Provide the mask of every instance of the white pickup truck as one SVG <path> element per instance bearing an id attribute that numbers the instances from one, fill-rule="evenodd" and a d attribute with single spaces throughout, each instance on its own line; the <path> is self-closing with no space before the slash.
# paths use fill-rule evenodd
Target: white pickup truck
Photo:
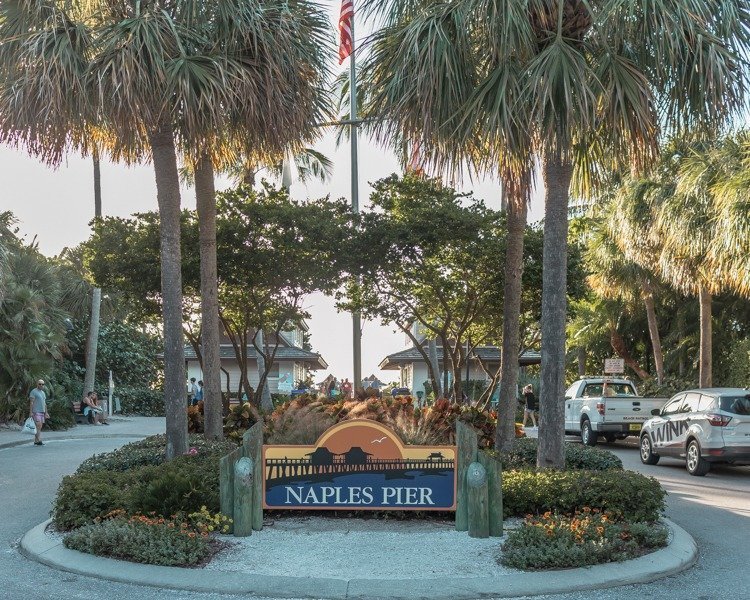
<path id="1" fill-rule="evenodd" d="M 584 444 L 591 446 L 597 445 L 598 437 L 602 436 L 610 443 L 628 436 L 639 436 L 642 424 L 651 417 L 651 409 L 659 409 L 667 402 L 668 398 L 639 398 L 634 384 L 628 379 L 605 377 L 584 377 L 569 387 L 565 394 L 565 433 L 580 435 Z"/>

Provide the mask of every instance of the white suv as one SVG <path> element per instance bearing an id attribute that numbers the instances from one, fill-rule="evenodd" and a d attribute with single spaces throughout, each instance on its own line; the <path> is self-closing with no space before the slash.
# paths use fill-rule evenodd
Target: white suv
<path id="1" fill-rule="evenodd" d="M 712 463 L 750 464 L 750 390 L 737 388 L 711 388 L 685 391 L 675 395 L 661 409 L 652 411 L 655 416 L 644 423 L 640 437 L 640 456 L 643 463 L 652 465 L 657 463 L 662 455 L 685 459 L 688 472 L 692 475 L 701 476 L 709 472 Z"/>

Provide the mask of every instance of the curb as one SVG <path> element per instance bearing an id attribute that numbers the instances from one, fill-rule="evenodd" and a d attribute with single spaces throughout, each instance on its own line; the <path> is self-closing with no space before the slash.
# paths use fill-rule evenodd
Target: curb
<path id="1" fill-rule="evenodd" d="M 510 575 L 458 578 L 405 579 L 401 580 L 324 578 L 277 576 L 146 565 L 98 557 L 65 548 L 61 540 L 52 538 L 45 533 L 49 520 L 33 528 L 23 536 L 20 545 L 22 555 L 56 569 L 111 581 L 186 591 L 252 595 L 274 598 L 324 598 L 334 600 L 371 600 L 429 598 L 433 600 L 472 600 L 478 598 L 507 598 L 571 592 L 645 583 L 676 574 L 693 566 L 697 560 L 698 550 L 694 539 L 683 529 L 668 519 L 662 519 L 670 531 L 670 541 L 667 547 L 641 557 L 619 563 L 610 563 L 577 569 L 537 572 L 517 572 Z"/>
<path id="2" fill-rule="evenodd" d="M 71 436 L 47 438 L 45 440 L 45 446 L 48 442 L 78 440 L 97 439 L 108 439 L 125 438 L 142 439 L 148 436 L 143 434 L 128 433 L 98 434 L 82 436 Z M 0 450 L 11 448 L 27 444 L 32 444 L 34 438 L 31 436 L 26 440 L 17 440 L 12 442 L 0 443 Z"/>

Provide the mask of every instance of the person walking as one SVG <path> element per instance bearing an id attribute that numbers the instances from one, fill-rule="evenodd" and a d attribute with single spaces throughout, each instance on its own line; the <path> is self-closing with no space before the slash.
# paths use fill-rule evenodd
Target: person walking
<path id="1" fill-rule="evenodd" d="M 29 416 L 34 420 L 36 427 L 36 431 L 34 445 L 44 445 L 41 439 L 41 433 L 43 425 L 46 419 L 50 417 L 47 410 L 46 395 L 43 388 L 45 384 L 44 380 L 39 379 L 35 388 L 30 391 L 29 398 L 30 402 L 29 409 Z"/>
<path id="2" fill-rule="evenodd" d="M 194 405 L 198 403 L 196 397 L 198 394 L 198 387 L 196 384 L 196 380 L 195 376 L 190 378 L 189 395 L 189 405 Z"/>
<path id="3" fill-rule="evenodd" d="M 532 425 L 535 429 L 537 426 L 535 416 L 535 412 L 537 408 L 537 401 L 533 391 L 533 386 L 530 383 L 523 388 L 523 394 L 525 401 L 524 413 L 522 426 L 525 428 L 528 417 L 531 417 Z"/>
<path id="4" fill-rule="evenodd" d="M 204 382 L 201 380 L 199 380 L 197 390 L 194 399 L 194 404 L 196 404 L 204 399 Z"/>

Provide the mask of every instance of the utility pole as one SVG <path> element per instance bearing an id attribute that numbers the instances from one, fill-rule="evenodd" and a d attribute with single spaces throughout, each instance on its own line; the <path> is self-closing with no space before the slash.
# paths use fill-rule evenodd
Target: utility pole
<path id="1" fill-rule="evenodd" d="M 355 214 L 359 213 L 358 159 L 357 98 L 355 54 L 356 50 L 354 42 L 354 17 L 352 13 L 350 25 L 352 48 L 350 56 L 350 118 L 351 122 L 350 129 L 351 157 L 351 195 L 352 209 Z M 361 356 L 361 314 L 356 310 L 352 315 L 353 335 L 353 382 L 355 390 L 360 389 L 362 385 Z"/>

